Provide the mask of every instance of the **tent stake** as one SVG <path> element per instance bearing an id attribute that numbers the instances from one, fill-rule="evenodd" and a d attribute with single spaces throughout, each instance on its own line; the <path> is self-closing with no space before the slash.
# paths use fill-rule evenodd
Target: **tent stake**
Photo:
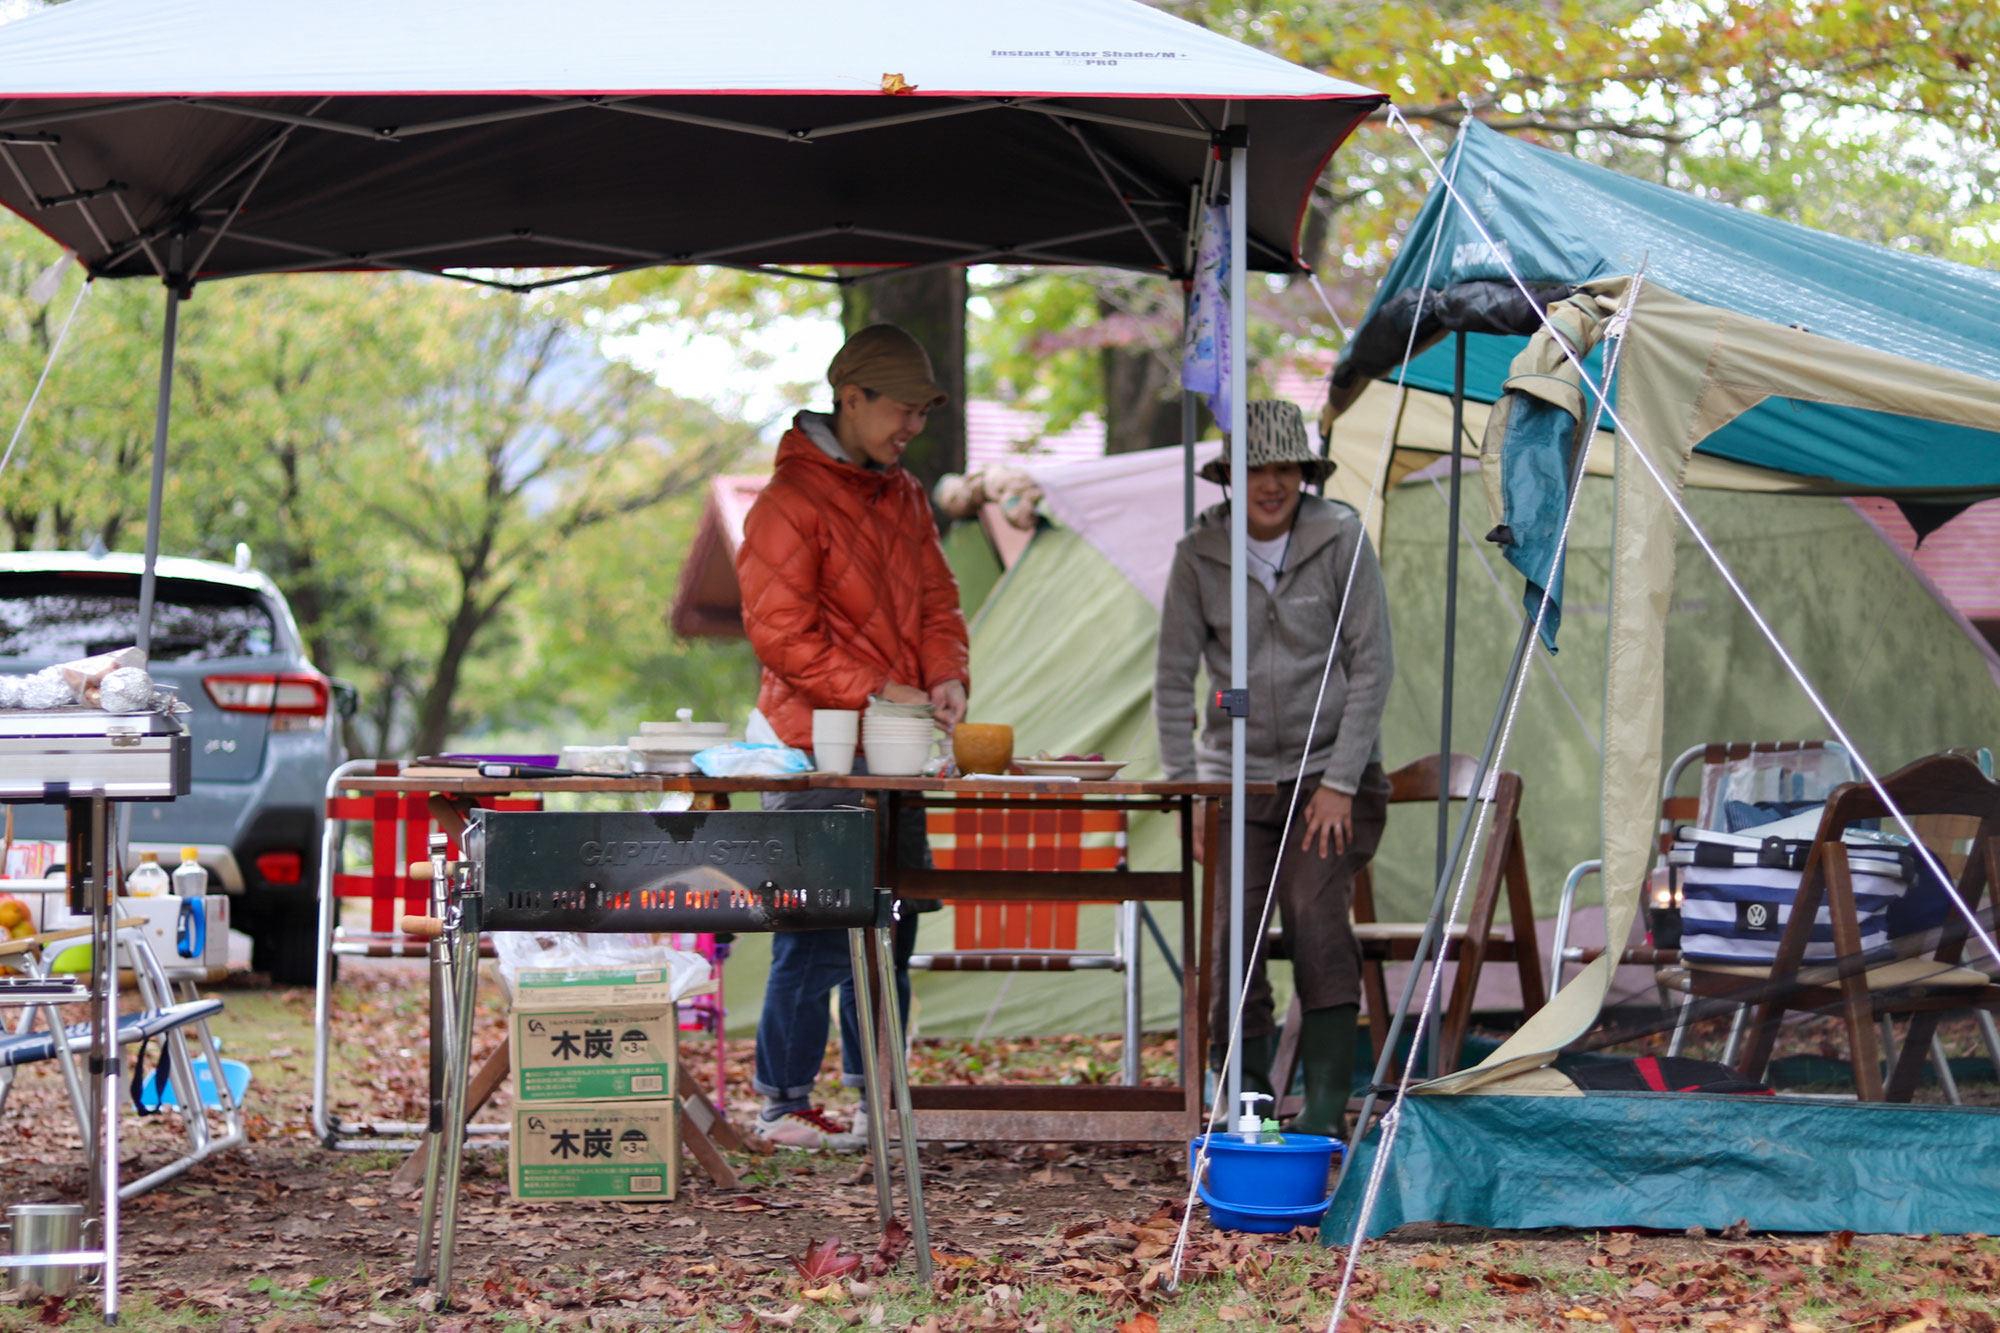
<path id="1" fill-rule="evenodd" d="M 155 597 L 155 572 L 159 549 L 167 448 L 178 325 L 178 313 L 182 295 L 178 267 L 181 261 L 183 241 L 177 236 L 172 245 L 172 268 L 167 281 L 148 506 L 136 641 L 137 647 L 150 656 L 150 639 Z"/>

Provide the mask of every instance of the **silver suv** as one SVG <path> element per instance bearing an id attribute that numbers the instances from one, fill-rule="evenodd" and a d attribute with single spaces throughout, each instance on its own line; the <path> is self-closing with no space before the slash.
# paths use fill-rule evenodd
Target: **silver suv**
<path id="1" fill-rule="evenodd" d="M 231 921 L 254 940 L 253 968 L 280 984 L 312 984 L 316 975 L 318 867 L 326 780 L 343 757 L 338 719 L 353 712 L 354 691 L 320 673 L 308 659 L 288 604 L 271 579 L 249 568 L 247 548 L 240 548 L 237 566 L 177 557 L 158 559 L 150 670 L 157 681 L 173 685 L 191 707 L 192 791 L 174 802 L 132 805 L 132 852 L 158 851 L 163 865 L 177 864 L 182 846 L 196 845 L 214 887 L 232 894 Z M 135 638 L 142 559 L 136 555 L 63 552 L 0 552 L 0 672 L 22 673 L 131 644 Z M 62 838 L 60 809 L 23 805 L 15 808 L 16 838 Z"/>

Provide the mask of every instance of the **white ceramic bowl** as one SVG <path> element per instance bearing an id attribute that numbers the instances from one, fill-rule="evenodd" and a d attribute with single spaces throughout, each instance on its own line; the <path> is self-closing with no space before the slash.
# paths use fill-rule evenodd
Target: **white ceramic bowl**
<path id="1" fill-rule="evenodd" d="M 870 775 L 882 776 L 914 776 L 922 773 L 932 754 L 933 745 L 930 741 L 883 740 L 867 736 L 862 744 Z"/>
<path id="2" fill-rule="evenodd" d="M 867 720 L 861 729 L 861 734 L 864 738 L 871 737 L 886 739 L 929 739 L 941 734 L 929 721 L 919 721 L 905 724 Z"/>

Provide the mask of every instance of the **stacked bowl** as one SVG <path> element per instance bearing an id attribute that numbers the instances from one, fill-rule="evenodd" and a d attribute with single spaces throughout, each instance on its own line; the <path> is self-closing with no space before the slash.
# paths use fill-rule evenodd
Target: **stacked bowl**
<path id="1" fill-rule="evenodd" d="M 921 774 L 929 762 L 939 734 L 933 720 L 934 706 L 927 702 L 920 704 L 898 704 L 872 696 L 861 721 L 861 741 L 869 773 L 882 776 L 912 776 Z"/>

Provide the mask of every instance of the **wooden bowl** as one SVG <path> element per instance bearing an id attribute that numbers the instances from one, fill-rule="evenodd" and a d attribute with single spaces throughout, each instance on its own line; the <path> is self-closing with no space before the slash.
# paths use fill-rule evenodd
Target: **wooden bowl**
<path id="1" fill-rule="evenodd" d="M 998 724 L 961 722 L 953 729 L 953 754 L 960 774 L 1004 774 L 1013 761 L 1013 734 L 1010 726 Z"/>

